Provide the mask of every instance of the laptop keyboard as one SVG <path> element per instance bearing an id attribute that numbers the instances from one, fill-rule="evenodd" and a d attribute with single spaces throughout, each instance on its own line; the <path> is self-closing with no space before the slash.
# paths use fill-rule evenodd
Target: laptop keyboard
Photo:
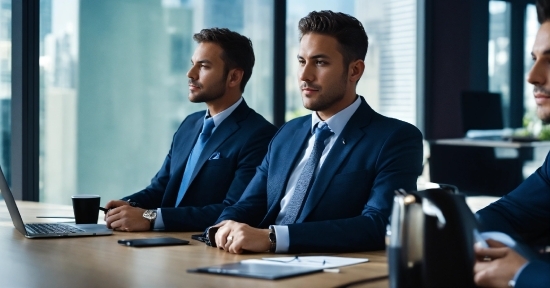
<path id="1" fill-rule="evenodd" d="M 26 229 L 29 234 L 68 234 L 80 232 L 84 232 L 84 230 L 68 225 L 53 223 L 42 223 L 36 224 L 25 224 Z"/>

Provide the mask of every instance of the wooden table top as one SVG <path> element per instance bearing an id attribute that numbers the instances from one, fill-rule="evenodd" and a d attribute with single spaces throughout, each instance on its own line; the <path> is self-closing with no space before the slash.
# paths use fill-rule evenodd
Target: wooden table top
<path id="1" fill-rule="evenodd" d="M 337 287 L 342 286 L 361 287 L 388 287 L 388 279 L 372 281 L 368 280 L 387 276 L 388 269 L 385 251 L 336 254 L 307 254 L 311 255 L 326 255 L 363 258 L 369 258 L 370 262 L 341 268 L 339 273 L 319 273 L 278 280 L 261 280 L 236 277 L 189 273 L 187 269 L 227 263 L 238 262 L 245 259 L 258 259 L 263 257 L 288 256 L 258 253 L 238 255 L 230 254 L 215 248 L 207 247 L 204 243 L 192 240 L 190 232 L 149 232 L 137 233 L 115 232 L 110 236 L 57 238 L 53 239 L 27 239 L 15 229 L 4 202 L 0 202 L 0 287 L 234 287 Z M 72 206 L 18 201 L 18 205 L 25 223 L 42 222 L 71 221 L 60 219 L 39 219 L 35 216 L 72 216 Z M 157 237 L 166 236 L 189 240 L 191 245 L 141 248 L 127 247 L 116 243 L 120 239 Z"/>

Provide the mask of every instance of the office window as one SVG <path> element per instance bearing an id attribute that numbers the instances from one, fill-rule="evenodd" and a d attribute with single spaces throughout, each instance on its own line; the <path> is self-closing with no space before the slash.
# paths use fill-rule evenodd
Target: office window
<path id="1" fill-rule="evenodd" d="M 182 0 L 102 0 L 86 1 L 64 0 L 40 0 L 40 201 L 69 204 L 71 194 L 100 194 L 103 203 L 135 192 L 145 187 L 160 167 L 170 148 L 173 134 L 183 119 L 192 112 L 205 109 L 204 104 L 191 104 L 187 99 L 188 90 L 186 73 L 190 66 L 190 59 L 196 46 L 191 36 L 203 28 L 214 27 L 225 27 L 248 36 L 252 41 L 255 49 L 256 63 L 252 77 L 247 85 L 244 97 L 249 105 L 268 119 L 272 120 L 272 76 L 273 1 L 253 0 L 206 0 L 202 1 Z"/>
<path id="2" fill-rule="evenodd" d="M 357 88 L 357 92 L 364 97 L 372 108 L 382 114 L 416 124 L 417 56 L 417 0 L 390 0 L 386 1 L 370 0 L 343 0 L 339 1 L 319 0 L 295 0 L 287 2 L 287 56 L 286 99 L 287 107 L 286 120 L 310 113 L 302 105 L 297 75 L 298 63 L 296 59 L 299 46 L 298 20 L 314 10 L 330 10 L 350 14 L 362 22 L 369 38 L 369 46 L 365 62 L 366 68 Z"/>
<path id="3" fill-rule="evenodd" d="M 539 24 L 537 19 L 536 8 L 534 4 L 528 4 L 526 8 L 525 27 L 525 48 L 524 61 L 525 65 L 524 72 L 525 77 L 524 94 L 524 106 L 527 119 L 528 118 L 531 120 L 537 120 L 536 111 L 536 104 L 533 97 L 533 85 L 527 82 L 528 74 L 533 64 L 531 53 L 537 32 L 540 25 Z"/>
<path id="4" fill-rule="evenodd" d="M 489 91 L 502 94 L 502 102 L 505 127 L 510 127 L 509 119 L 510 111 L 510 36 L 511 14 L 511 7 L 510 3 L 502 1 L 489 1 L 489 54 L 488 61 Z"/>
<path id="5" fill-rule="evenodd" d="M 12 0 L 1 0 L 0 3 L 0 165 L 9 183 L 11 180 L 11 122 L 11 78 L 12 56 L 11 52 L 12 42 L 11 43 L 12 35 L 12 18 L 11 8 Z"/>

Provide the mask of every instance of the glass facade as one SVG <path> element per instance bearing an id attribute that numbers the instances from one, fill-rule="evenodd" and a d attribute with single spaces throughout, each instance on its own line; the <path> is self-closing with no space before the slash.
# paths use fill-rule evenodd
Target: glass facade
<path id="1" fill-rule="evenodd" d="M 269 120 L 272 120 L 271 89 L 273 32 L 272 1 L 252 0 L 206 0 L 202 1 L 182 0 L 102 0 L 86 1 L 64 0 L 40 0 L 40 202 L 69 204 L 72 194 L 99 194 L 104 202 L 133 193 L 145 187 L 160 167 L 170 147 L 172 136 L 183 119 L 190 113 L 205 109 L 204 104 L 193 104 L 188 101 L 187 72 L 196 44 L 191 36 L 205 27 L 226 27 L 249 37 L 254 44 L 256 60 L 253 74 L 245 90 L 244 97 L 249 105 Z"/>
<path id="2" fill-rule="evenodd" d="M 299 41 L 298 20 L 314 10 L 330 10 L 349 14 L 357 18 L 364 25 L 369 41 L 369 45 L 365 63 L 365 71 L 357 87 L 357 92 L 364 97 L 372 108 L 383 115 L 403 120 L 416 125 L 417 77 L 417 0 L 390 0 L 386 1 L 370 0 L 342 0 L 338 1 L 324 0 L 302 0 L 300 1 L 287 1 L 287 29 L 286 33 L 287 53 L 286 102 L 287 107 L 286 120 L 310 113 L 302 105 L 297 75 L 298 63 L 296 56 L 299 48 Z"/>
<path id="3" fill-rule="evenodd" d="M 510 127 L 509 121 L 510 109 L 510 44 L 511 4 L 503 1 L 495 1 L 491 0 L 489 3 L 489 47 L 488 61 L 489 91 L 502 94 L 502 101 L 504 120 L 504 127 Z"/>
<path id="4" fill-rule="evenodd" d="M 536 119 L 536 104 L 533 98 L 533 85 L 527 82 L 528 74 L 533 64 L 531 53 L 537 32 L 540 25 L 539 24 L 537 18 L 535 5 L 529 3 L 526 8 L 525 29 L 525 47 L 524 64 L 525 62 L 524 71 L 525 78 L 524 95 L 524 108 L 526 113 L 526 117 L 533 119 Z"/>
<path id="5" fill-rule="evenodd" d="M 12 15 L 11 10 L 12 0 L 0 0 L 0 164 L 9 184 L 11 179 L 11 92 L 12 48 Z"/>

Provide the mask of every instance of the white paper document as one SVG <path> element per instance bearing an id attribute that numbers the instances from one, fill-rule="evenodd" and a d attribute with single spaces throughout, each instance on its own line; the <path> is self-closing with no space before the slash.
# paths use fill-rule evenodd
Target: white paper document
<path id="1" fill-rule="evenodd" d="M 326 269 L 330 268 L 334 268 L 368 262 L 370 260 L 366 258 L 352 258 L 346 257 L 324 256 L 297 256 L 293 257 L 274 257 L 258 259 L 251 259 L 240 261 L 244 263 L 266 264 L 287 266 L 310 267 L 316 267 Z"/>

